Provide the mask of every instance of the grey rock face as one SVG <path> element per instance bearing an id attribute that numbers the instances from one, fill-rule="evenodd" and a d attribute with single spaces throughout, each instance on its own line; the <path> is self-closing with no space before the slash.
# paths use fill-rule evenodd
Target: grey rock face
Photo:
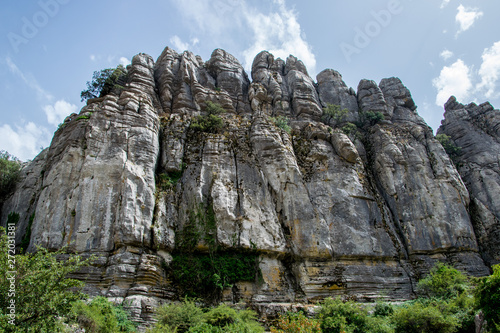
<path id="1" fill-rule="evenodd" d="M 341 74 L 332 69 L 326 69 L 319 73 L 316 78 L 318 85 L 318 92 L 322 107 L 326 107 L 327 104 L 340 105 L 341 109 L 347 109 L 350 111 L 345 121 L 354 122 L 359 121 L 358 112 L 358 104 L 355 92 L 352 88 L 348 88 L 342 78 Z"/>
<path id="2" fill-rule="evenodd" d="M 489 103 L 463 105 L 457 102 L 455 97 L 451 97 L 445 105 L 445 118 L 437 133 L 449 135 L 456 146 L 460 147 L 460 151 L 455 161 L 458 170 L 470 194 L 471 200 L 470 208 L 471 214 L 482 255 L 486 262 L 493 264 L 500 262 L 500 201 L 498 193 L 500 186 L 500 168 L 499 164 L 500 148 L 499 130 L 500 118 L 500 112 L 492 107 Z"/>
<path id="3" fill-rule="evenodd" d="M 179 55 L 167 47 L 155 62 L 144 53 L 134 57 L 124 90 L 90 102 L 79 114 L 68 117 L 63 128 L 57 131 L 50 147 L 23 170 L 23 181 L 2 208 L 2 223 L 10 211 L 20 212 L 22 222 L 17 239 L 21 240 L 33 215 L 30 250 L 38 244 L 54 250 L 68 244 L 70 251 L 97 256 L 97 262 L 74 275 L 87 281 L 88 292 L 127 302 L 137 319 L 144 323 L 152 318 L 152 310 L 159 302 L 179 298 L 178 287 L 172 283 L 171 266 L 173 255 L 180 252 L 196 216 L 214 216 L 212 229 L 198 225 L 196 236 L 189 240 L 196 253 L 207 253 L 211 245 L 209 238 L 225 252 L 258 253 L 261 278 L 253 282 L 241 281 L 222 293 L 222 300 L 248 302 L 259 308 L 275 303 L 308 302 L 336 295 L 350 295 L 369 300 L 377 298 L 406 299 L 412 295 L 413 285 L 438 260 L 454 263 L 463 270 L 475 275 L 487 274 L 487 269 L 479 255 L 493 240 L 487 237 L 497 215 L 491 208 L 496 187 L 470 197 L 483 219 L 478 245 L 468 212 L 469 193 L 447 155 L 418 114 L 408 89 L 397 78 L 383 79 L 379 87 L 374 81 L 361 80 L 357 96 L 334 70 L 325 70 L 318 75 L 318 84 L 313 83 L 301 61 L 291 56 L 285 62 L 263 51 L 253 61 L 251 83 L 239 62 L 224 50 L 215 50 L 207 62 L 187 51 Z M 349 121 L 359 121 L 358 104 L 363 112 L 382 112 L 387 122 L 355 128 L 349 135 L 318 121 L 327 102 L 349 109 Z M 227 111 L 221 117 L 225 126 L 216 133 L 196 132 L 190 125 L 195 117 L 206 114 L 207 100 L 219 104 Z M 293 131 L 288 132 L 275 125 L 270 116 L 288 116 Z M 491 110 L 481 106 L 478 114 L 488 114 L 495 119 Z M 494 163 L 483 157 L 474 163 Z M 487 127 L 488 133 L 498 128 Z"/>
<path id="4" fill-rule="evenodd" d="M 364 112 L 370 111 L 373 112 L 381 112 L 384 116 L 386 120 L 390 120 L 392 117 L 392 109 L 389 109 L 385 100 L 382 92 L 379 87 L 374 81 L 370 80 L 361 80 L 358 86 L 357 95 L 359 108 Z"/>

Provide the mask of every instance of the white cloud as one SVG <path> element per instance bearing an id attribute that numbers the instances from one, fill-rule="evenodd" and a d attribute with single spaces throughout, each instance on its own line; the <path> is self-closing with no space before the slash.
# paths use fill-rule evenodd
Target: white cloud
<path id="1" fill-rule="evenodd" d="M 65 118 L 72 113 L 76 113 L 77 109 L 77 106 L 69 103 L 64 100 L 57 100 L 54 105 L 47 105 L 43 107 L 43 109 L 47 117 L 47 120 L 49 124 L 56 126 L 61 123 L 62 123 Z"/>
<path id="2" fill-rule="evenodd" d="M 243 54 L 243 64 L 246 70 L 250 70 L 254 57 L 263 50 L 267 50 L 276 56 L 285 59 L 291 54 L 302 60 L 311 74 L 315 74 L 316 59 L 311 47 L 307 42 L 298 20 L 297 12 L 287 7 L 285 0 L 275 0 L 264 3 L 265 12 L 261 9 L 256 7 L 255 2 L 240 0 L 172 0 L 188 23 L 196 33 L 202 32 L 209 37 L 201 41 L 210 40 L 211 46 L 220 47 L 224 45 L 246 45 Z M 174 36 L 170 41 L 177 50 L 184 50 L 190 44 Z M 191 40 L 191 45 L 197 45 L 197 39 Z"/>
<path id="3" fill-rule="evenodd" d="M 500 41 L 498 41 L 490 48 L 486 48 L 482 55 L 482 63 L 479 70 L 479 74 L 481 81 L 478 86 L 478 90 L 482 91 L 486 90 L 485 95 L 488 98 L 493 98 L 498 96 L 498 93 L 495 92 L 496 84 L 500 77 Z"/>
<path id="4" fill-rule="evenodd" d="M 219 0 L 215 1 L 209 0 L 172 0 L 186 20 L 191 21 L 187 24 L 195 27 L 195 31 L 202 31 L 210 36 L 212 41 L 217 42 L 223 39 L 223 36 L 227 36 L 227 31 L 233 31 L 238 28 L 241 18 L 242 6 L 245 0 Z"/>
<path id="5" fill-rule="evenodd" d="M 50 102 L 53 98 L 53 96 L 42 88 L 37 82 L 36 79 L 29 74 L 24 74 L 12 60 L 9 56 L 6 59 L 6 63 L 10 71 L 15 75 L 25 82 L 25 84 L 36 92 L 38 99 L 45 102 L 49 101 Z"/>
<path id="6" fill-rule="evenodd" d="M 51 133 L 45 128 L 35 124 L 33 122 L 29 122 L 17 127 L 16 125 L 14 129 L 9 125 L 5 124 L 0 127 L 0 149 L 5 150 L 24 161 L 34 158 L 41 150 L 42 147 L 47 147 L 50 143 L 51 137 Z"/>
<path id="7" fill-rule="evenodd" d="M 175 49 L 179 52 L 182 52 L 186 50 L 189 50 L 189 43 L 186 43 L 181 40 L 181 38 L 176 35 L 174 35 L 171 39 L 170 37 L 170 42 Z"/>
<path id="8" fill-rule="evenodd" d="M 90 55 L 90 60 L 93 61 L 97 60 L 96 59 L 96 56 L 93 54 Z"/>
<path id="9" fill-rule="evenodd" d="M 436 104 L 441 106 L 453 95 L 460 100 L 466 100 L 470 95 L 473 89 L 472 78 L 472 70 L 460 59 L 459 59 L 450 66 L 443 67 L 439 76 L 432 81 L 433 85 L 438 91 L 436 98 Z"/>
<path id="10" fill-rule="evenodd" d="M 444 50 L 440 53 L 440 57 L 444 60 L 447 60 L 453 56 L 453 52 L 450 51 L 446 49 Z"/>
<path id="11" fill-rule="evenodd" d="M 119 62 L 119 63 L 125 67 L 130 64 L 131 64 L 131 61 L 125 57 L 120 57 Z"/>
<path id="12" fill-rule="evenodd" d="M 451 0 L 443 0 L 440 6 L 441 10 L 442 9 L 448 5 L 450 1 Z"/>
<path id="13" fill-rule="evenodd" d="M 277 11 L 268 14 L 260 13 L 250 10 L 245 11 L 247 22 L 253 33 L 253 44 L 243 52 L 245 60 L 245 67 L 249 70 L 254 58 L 261 50 L 267 50 L 275 56 L 285 59 L 291 54 L 303 61 L 310 73 L 315 74 L 316 60 L 310 45 L 306 41 L 300 25 L 297 19 L 297 13 L 293 10 L 287 9 L 284 0 L 273 0 L 277 7 Z"/>
<path id="14" fill-rule="evenodd" d="M 465 31 L 471 28 L 476 20 L 483 16 L 483 12 L 480 11 L 476 8 L 468 8 L 464 7 L 462 4 L 457 8 L 458 12 L 455 18 L 457 23 L 459 23 L 459 29 L 457 32 L 456 37 L 460 33 Z"/>

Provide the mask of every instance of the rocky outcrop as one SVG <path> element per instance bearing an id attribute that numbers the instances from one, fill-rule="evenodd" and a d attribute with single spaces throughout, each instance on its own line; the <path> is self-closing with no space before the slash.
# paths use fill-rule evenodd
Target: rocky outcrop
<path id="1" fill-rule="evenodd" d="M 314 84 L 302 62 L 291 56 L 284 62 L 263 51 L 254 59 L 251 84 L 238 60 L 223 50 L 215 50 L 207 62 L 189 52 L 179 54 L 167 47 L 156 62 L 143 53 L 134 57 L 124 89 L 90 101 L 78 115 L 71 115 L 56 133 L 50 147 L 24 169 L 22 180 L 2 209 L 2 223 L 10 211 L 19 213 L 22 221 L 16 240 L 21 241 L 32 219 L 30 251 L 38 245 L 54 249 L 67 246 L 69 251 L 97 256 L 95 263 L 74 276 L 87 280 L 87 291 L 126 302 L 138 321 L 148 322 L 157 303 L 181 297 L 172 273 L 174 256 L 188 252 L 198 254 L 223 252 L 258 256 L 256 281 L 239 281 L 221 293 L 222 300 L 249 303 L 260 309 L 271 303 L 312 302 L 329 296 L 346 295 L 367 300 L 379 298 L 404 299 L 412 297 L 414 284 L 437 260 L 449 262 L 474 276 L 489 273 L 479 253 L 487 258 L 485 247 L 494 241 L 486 232 L 498 220 L 481 222 L 485 232 L 480 234 L 477 220 L 473 228 L 468 209 L 473 207 L 484 216 L 496 216 L 490 205 L 495 189 L 482 196 L 469 194 L 455 168 L 430 129 L 418 115 L 410 93 L 398 78 L 384 79 L 379 85 L 366 79 L 360 82 L 357 93 L 346 85 L 335 70 L 322 71 Z M 224 124 L 221 130 L 205 132 L 193 129 L 191 124 L 207 114 L 207 101 L 219 104 L 226 112 L 219 115 Z M 349 110 L 342 125 L 354 122 L 347 131 L 325 125 L 319 121 L 326 104 L 334 104 Z M 270 117 L 286 116 L 292 129 L 288 131 Z M 367 112 L 384 114 L 383 121 L 367 121 Z"/>
<path id="2" fill-rule="evenodd" d="M 454 145 L 460 148 L 460 151 L 454 159 L 459 173 L 468 189 L 471 198 L 470 211 L 481 253 L 485 261 L 490 265 L 500 263 L 500 198 L 498 194 L 500 187 L 500 168 L 499 164 L 500 148 L 500 112 L 492 107 L 489 103 L 464 105 L 457 102 L 456 97 L 451 97 L 445 105 L 445 117 L 437 134 L 444 134 L 450 137 Z"/>

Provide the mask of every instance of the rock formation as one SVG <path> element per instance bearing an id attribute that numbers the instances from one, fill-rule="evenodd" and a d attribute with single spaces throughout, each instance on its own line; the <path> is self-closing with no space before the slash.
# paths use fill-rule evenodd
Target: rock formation
<path id="1" fill-rule="evenodd" d="M 469 207 L 471 217 L 481 254 L 485 262 L 490 265 L 500 263 L 500 167 L 499 163 L 500 149 L 500 111 L 496 110 L 488 103 L 484 103 L 479 106 L 473 103 L 465 106 L 457 102 L 455 97 L 451 97 L 445 105 L 445 118 L 437 133 L 448 135 L 456 146 L 460 148 L 460 154 L 454 159 L 459 172 L 469 192 L 471 201 Z"/>
<path id="2" fill-rule="evenodd" d="M 458 171 L 418 112 L 408 89 L 396 78 L 385 79 L 378 83 L 363 79 L 356 90 L 347 87 L 339 73 L 330 69 L 320 72 L 315 83 L 300 60 L 290 56 L 285 62 L 264 51 L 257 55 L 252 65 L 251 82 L 238 60 L 223 50 L 215 50 L 207 62 L 187 51 L 180 55 L 167 47 L 155 63 L 149 55 L 139 54 L 133 58 L 125 87 L 98 99 L 89 100 L 79 114 L 71 114 L 55 134 L 50 146 L 23 169 L 22 179 L 1 209 L 3 225 L 11 211 L 20 214 L 17 235 L 18 243 L 30 232 L 29 252 L 40 246 L 97 256 L 95 263 L 74 276 L 87 280 L 87 291 L 122 301 L 132 310 L 137 321 L 149 321 L 158 302 L 179 298 L 180 291 L 172 275 L 173 256 L 189 247 L 190 253 L 209 253 L 215 246 L 225 253 L 258 255 L 258 273 L 253 281 L 240 281 L 222 291 L 222 300 L 249 303 L 261 310 L 274 303 L 311 302 L 334 295 L 350 295 L 364 301 L 378 298 L 409 299 L 416 281 L 437 261 L 445 261 L 474 276 L 489 274 L 487 265 L 498 261 L 499 253 L 500 183 L 498 161 L 499 113 L 488 104 L 464 106 L 449 100 L 442 129 L 462 148 Z M 189 125 L 209 113 L 208 102 L 216 103 L 224 109 L 222 130 L 212 132 L 194 131 Z M 349 111 L 340 125 L 351 124 L 350 128 L 333 128 L 321 122 L 322 109 L 331 103 Z M 278 117 L 288 117 L 291 132 L 275 124 Z M 379 111 L 383 119 L 369 119 Z"/>

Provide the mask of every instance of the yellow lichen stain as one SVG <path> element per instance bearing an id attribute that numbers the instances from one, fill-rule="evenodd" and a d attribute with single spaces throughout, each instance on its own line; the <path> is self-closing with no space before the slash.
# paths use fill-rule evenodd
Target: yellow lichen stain
<path id="1" fill-rule="evenodd" d="M 270 291 L 278 290 L 281 281 L 281 277 L 282 273 L 279 267 L 272 267 L 271 269 L 265 272 L 262 272 L 264 281 L 266 281 L 269 286 Z"/>
<path id="2" fill-rule="evenodd" d="M 338 284 L 333 284 L 333 285 L 326 287 L 326 289 L 331 290 L 341 290 L 346 289 L 342 287 L 337 285 Z"/>

